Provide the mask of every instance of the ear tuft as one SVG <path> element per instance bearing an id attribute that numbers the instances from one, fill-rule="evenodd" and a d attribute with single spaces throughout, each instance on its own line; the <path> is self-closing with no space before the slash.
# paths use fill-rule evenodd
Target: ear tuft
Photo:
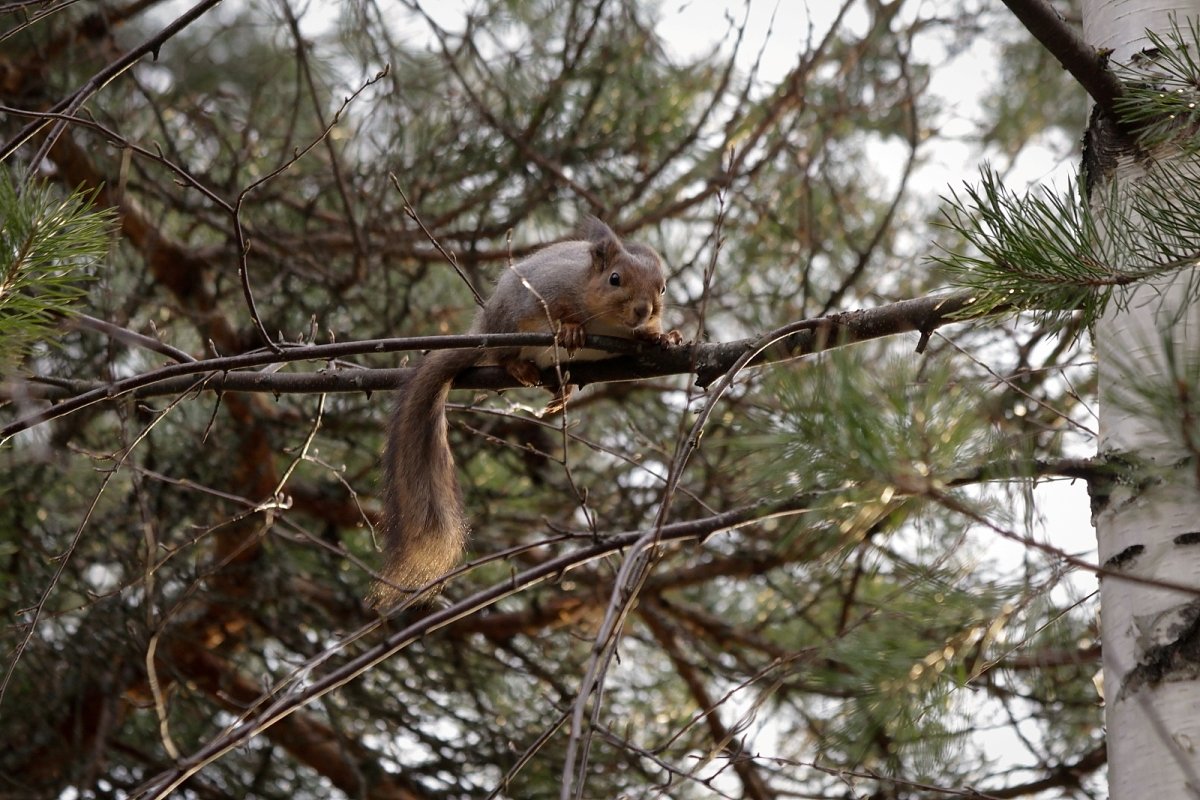
<path id="1" fill-rule="evenodd" d="M 580 238 L 597 244 L 610 239 L 616 240 L 616 236 L 609 226 L 598 218 L 590 214 L 583 216 L 578 225 L 578 230 Z"/>
<path id="2" fill-rule="evenodd" d="M 606 270 L 608 266 L 618 255 L 622 245 L 616 235 L 609 226 L 594 216 L 588 215 L 581 220 L 579 227 L 580 236 L 591 244 L 592 261 L 594 270 L 599 271 Z"/>

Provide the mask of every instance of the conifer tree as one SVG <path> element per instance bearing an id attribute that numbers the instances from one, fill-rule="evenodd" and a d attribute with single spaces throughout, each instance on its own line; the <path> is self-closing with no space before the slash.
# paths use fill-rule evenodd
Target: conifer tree
<path id="1" fill-rule="evenodd" d="M 698 11 L 627 0 L 482 0 L 459 15 L 417 1 L 10 4 L 0 32 L 1 263 L 23 283 L 0 297 L 5 369 L 0 395 L 0 582 L 6 626 L 0 697 L 0 796 L 257 797 L 1097 797 L 1134 798 L 1153 776 L 1164 798 L 1190 784 L 1193 541 L 1197 420 L 1194 320 L 1196 8 L 1109 23 L 1105 3 L 1065 6 L 851 2 L 795 18 L 783 6 L 765 47 L 754 6 L 731 14 L 709 50 L 682 55 L 679 31 Z M 540 415 L 547 397 L 486 366 L 458 376 L 450 432 L 473 530 L 467 564 L 447 579 L 437 604 L 380 618 L 361 604 L 377 569 L 378 461 L 392 398 L 425 348 L 487 346 L 466 334 L 477 300 L 513 260 L 562 237 L 587 213 L 663 253 L 668 265 L 667 322 L 693 343 L 568 368 L 579 390 L 563 414 Z M 1096 105 L 1077 180 L 1026 189 L 1016 177 L 1040 149 L 1072 163 L 1086 100 Z M 970 134 L 940 81 L 971 66 L 984 33 L 993 57 Z M 1086 500 L 1045 499 L 1071 481 L 1090 486 L 1100 555 L 1042 517 L 1087 524 Z"/>

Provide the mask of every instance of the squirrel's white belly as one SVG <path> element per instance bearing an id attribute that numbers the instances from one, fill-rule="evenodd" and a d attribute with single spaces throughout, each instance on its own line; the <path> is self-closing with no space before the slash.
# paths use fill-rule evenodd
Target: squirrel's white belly
<path id="1" fill-rule="evenodd" d="M 619 354 L 586 347 L 568 357 L 563 347 L 553 348 L 528 347 L 522 349 L 521 358 L 536 363 L 539 368 L 545 369 L 557 363 L 565 363 L 569 361 L 596 361 L 614 357 Z M 601 320 L 593 320 L 585 325 L 586 332 L 590 335 L 608 336 L 625 339 L 630 339 L 630 327 L 614 324 Z"/>
<path id="2" fill-rule="evenodd" d="M 544 369 L 558 363 L 601 360 L 614 357 L 619 354 L 591 348 L 585 348 L 568 357 L 567 351 L 563 347 L 555 348 L 526 347 L 522 349 L 520 356 L 523 360 L 533 361 L 539 368 Z"/>

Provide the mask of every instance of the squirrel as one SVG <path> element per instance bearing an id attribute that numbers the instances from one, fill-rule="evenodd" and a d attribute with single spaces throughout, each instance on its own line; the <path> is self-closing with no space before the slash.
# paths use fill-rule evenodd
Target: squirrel
<path id="1" fill-rule="evenodd" d="M 482 351 L 478 349 L 437 350 L 430 353 L 414 371 L 391 415 L 383 461 L 383 569 L 367 596 L 367 606 L 382 611 L 454 568 L 462 557 L 469 529 L 448 437 L 444 406 L 454 377 L 463 369 L 485 363 L 502 366 L 523 385 L 534 386 L 540 381 L 540 369 L 558 362 L 558 348 L 527 347 Z M 662 257 L 648 245 L 621 241 L 606 223 L 589 216 L 581 226 L 579 238 L 549 245 L 506 268 L 487 303 L 477 312 L 471 333 L 554 332 L 557 344 L 577 359 L 598 359 L 611 355 L 598 350 L 580 352 L 587 334 L 636 339 L 661 346 L 676 346 L 682 341 L 678 331 L 663 332 L 661 318 L 665 279 Z M 567 390 L 564 386 L 548 408 L 559 408 L 566 402 Z"/>

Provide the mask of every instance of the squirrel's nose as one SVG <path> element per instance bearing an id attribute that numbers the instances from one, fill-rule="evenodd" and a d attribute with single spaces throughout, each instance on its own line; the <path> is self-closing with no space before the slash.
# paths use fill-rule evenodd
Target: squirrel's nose
<path id="1" fill-rule="evenodd" d="M 649 319 L 652 312 L 652 304 L 647 302 L 635 304 L 632 309 L 634 317 L 634 323 L 633 327 L 639 327 Z"/>

